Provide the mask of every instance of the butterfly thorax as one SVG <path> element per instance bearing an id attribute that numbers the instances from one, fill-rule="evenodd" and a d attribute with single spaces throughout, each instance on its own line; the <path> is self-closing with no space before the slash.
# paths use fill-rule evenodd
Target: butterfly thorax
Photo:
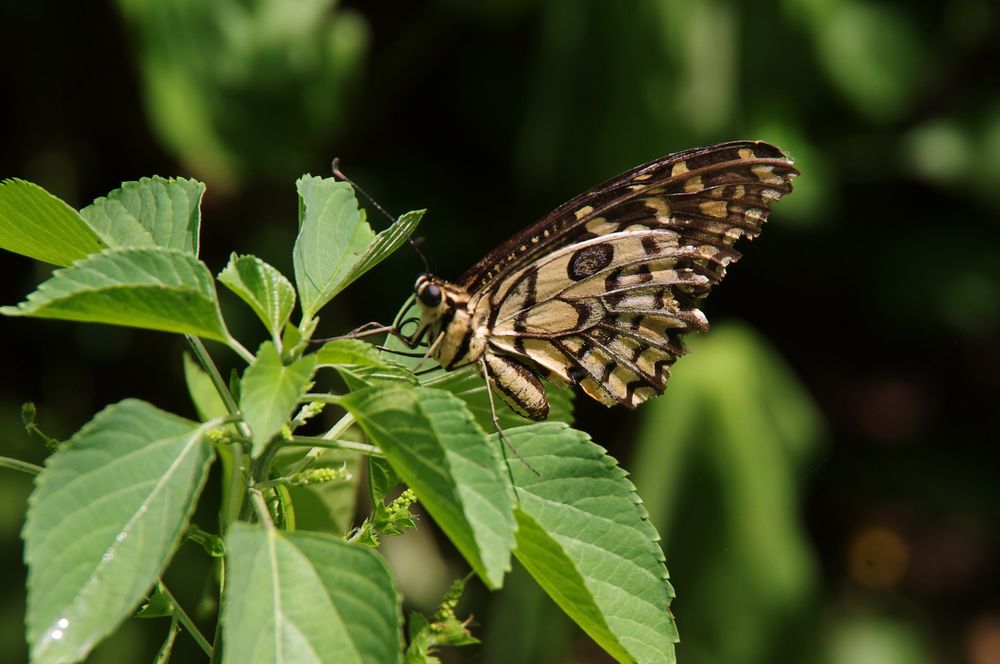
<path id="1" fill-rule="evenodd" d="M 417 302 L 421 313 L 419 327 L 414 340 L 423 339 L 433 347 L 432 354 L 442 366 L 449 370 L 476 362 L 482 355 L 485 349 L 488 332 L 483 323 L 469 305 L 471 296 L 465 289 L 424 273 L 419 277 L 414 287 Z"/>

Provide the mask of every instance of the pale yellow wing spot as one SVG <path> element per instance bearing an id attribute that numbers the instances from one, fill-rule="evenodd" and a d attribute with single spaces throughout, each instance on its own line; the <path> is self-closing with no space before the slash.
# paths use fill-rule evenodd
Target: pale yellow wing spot
<path id="1" fill-rule="evenodd" d="M 696 176 L 687 180 L 686 180 L 683 187 L 685 192 L 690 193 L 701 191 L 705 188 L 701 176 Z"/>
<path id="2" fill-rule="evenodd" d="M 700 203 L 699 208 L 703 213 L 715 218 L 722 218 L 726 217 L 728 207 L 726 201 L 720 200 L 711 200 Z"/>

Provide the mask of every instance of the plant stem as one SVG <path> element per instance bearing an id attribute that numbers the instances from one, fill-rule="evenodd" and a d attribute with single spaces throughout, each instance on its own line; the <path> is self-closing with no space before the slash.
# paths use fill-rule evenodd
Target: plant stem
<path id="1" fill-rule="evenodd" d="M 272 520 L 262 493 L 258 490 L 251 487 L 248 491 L 255 510 L 262 524 L 269 530 L 276 530 Z"/>
<path id="2" fill-rule="evenodd" d="M 161 581 L 161 587 L 164 593 L 170 600 L 174 607 L 175 614 L 180 622 L 206 654 L 211 657 L 213 653 L 212 645 L 207 641 L 170 591 L 166 587 Z"/>
<path id="3" fill-rule="evenodd" d="M 321 441 L 329 441 L 336 440 L 341 435 L 348 430 L 355 420 L 352 414 L 348 412 L 324 434 L 319 438 L 312 439 L 308 444 L 315 445 L 303 457 L 286 471 L 289 475 L 303 470 L 307 468 L 329 448 L 329 444 L 324 444 L 322 447 L 315 444 Z M 297 437 L 293 436 L 292 440 L 301 439 L 306 437 Z M 328 397 L 332 395 L 315 395 L 321 397 Z"/>
<path id="4" fill-rule="evenodd" d="M 232 445 L 228 475 L 223 478 L 222 484 L 224 512 L 220 513 L 220 534 L 224 536 L 230 523 L 239 515 L 244 487 L 243 476 L 244 454 L 241 445 Z M 210 355 L 199 337 L 192 335 L 184 335 L 199 362 L 208 375 L 227 410 L 231 415 L 239 417 L 239 409 L 228 386 L 223 379 Z M 251 434 L 245 422 L 238 422 L 237 427 L 243 436 L 249 440 Z"/>
<path id="5" fill-rule="evenodd" d="M 222 625 L 221 616 L 221 598 L 223 597 L 225 589 L 226 574 L 225 557 L 217 559 L 219 567 L 219 586 L 220 608 L 219 614 L 217 617 L 213 640 L 212 654 L 210 658 L 210 664 L 217 664 L 221 659 L 221 655 L 223 648 L 220 646 Z"/>
<path id="6" fill-rule="evenodd" d="M 0 456 L 0 467 L 4 467 L 23 472 L 28 474 L 35 475 L 39 474 L 43 469 L 41 466 L 17 459 L 9 458 L 11 457 Z"/>
<path id="7" fill-rule="evenodd" d="M 180 630 L 180 627 L 177 615 L 172 616 L 168 634 L 164 642 L 153 661 L 156 664 L 165 664 L 170 659 L 174 642 L 177 635 Z"/>
<path id="8" fill-rule="evenodd" d="M 222 400 L 228 412 L 233 415 L 239 415 L 239 409 L 228 387 L 220 374 L 207 350 L 199 337 L 188 334 L 185 336 L 195 355 L 199 362 L 208 374 L 217 392 Z"/>
<path id="9" fill-rule="evenodd" d="M 254 354 L 247 349 L 234 338 L 230 336 L 227 341 L 227 345 L 239 355 L 248 364 L 252 364 L 255 358 Z"/>
<path id="10" fill-rule="evenodd" d="M 384 457 L 383 453 L 379 447 L 365 443 L 355 441 L 341 440 L 329 440 L 324 437 L 300 436 L 293 436 L 285 445 L 290 445 L 313 446 L 314 449 L 321 451 L 327 449 L 340 449 L 359 452 L 371 456 Z M 294 467 L 290 469 L 288 474 L 299 471 L 299 469 Z M 310 462 L 319 454 L 315 454 Z"/>

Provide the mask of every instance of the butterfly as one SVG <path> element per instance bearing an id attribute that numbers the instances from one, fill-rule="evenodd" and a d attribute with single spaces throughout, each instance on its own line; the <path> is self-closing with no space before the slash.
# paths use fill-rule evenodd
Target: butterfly
<path id="1" fill-rule="evenodd" d="M 707 330 L 708 322 L 697 306 L 741 254 L 732 245 L 742 237 L 757 237 L 774 201 L 791 192 L 791 179 L 799 173 L 783 150 L 763 142 L 734 141 L 683 151 L 640 165 L 570 200 L 493 250 L 453 283 L 425 272 L 416 280 L 413 297 L 420 312 L 417 330 L 405 340 L 412 348 L 427 342 L 428 352 L 448 371 L 475 363 L 492 393 L 493 388 L 516 413 L 533 420 L 545 419 L 550 408 L 540 378 L 557 385 L 578 385 L 587 395 L 607 406 L 619 404 L 632 408 L 665 389 L 671 366 L 686 351 L 682 336 L 693 330 Z"/>

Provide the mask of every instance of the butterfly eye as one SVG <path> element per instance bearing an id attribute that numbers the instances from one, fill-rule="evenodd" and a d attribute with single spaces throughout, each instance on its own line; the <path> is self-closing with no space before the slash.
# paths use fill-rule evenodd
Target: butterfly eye
<path id="1" fill-rule="evenodd" d="M 418 291 L 418 298 L 421 304 L 428 308 L 434 309 L 441 303 L 442 297 L 442 292 L 439 286 L 433 283 L 427 283 Z"/>

